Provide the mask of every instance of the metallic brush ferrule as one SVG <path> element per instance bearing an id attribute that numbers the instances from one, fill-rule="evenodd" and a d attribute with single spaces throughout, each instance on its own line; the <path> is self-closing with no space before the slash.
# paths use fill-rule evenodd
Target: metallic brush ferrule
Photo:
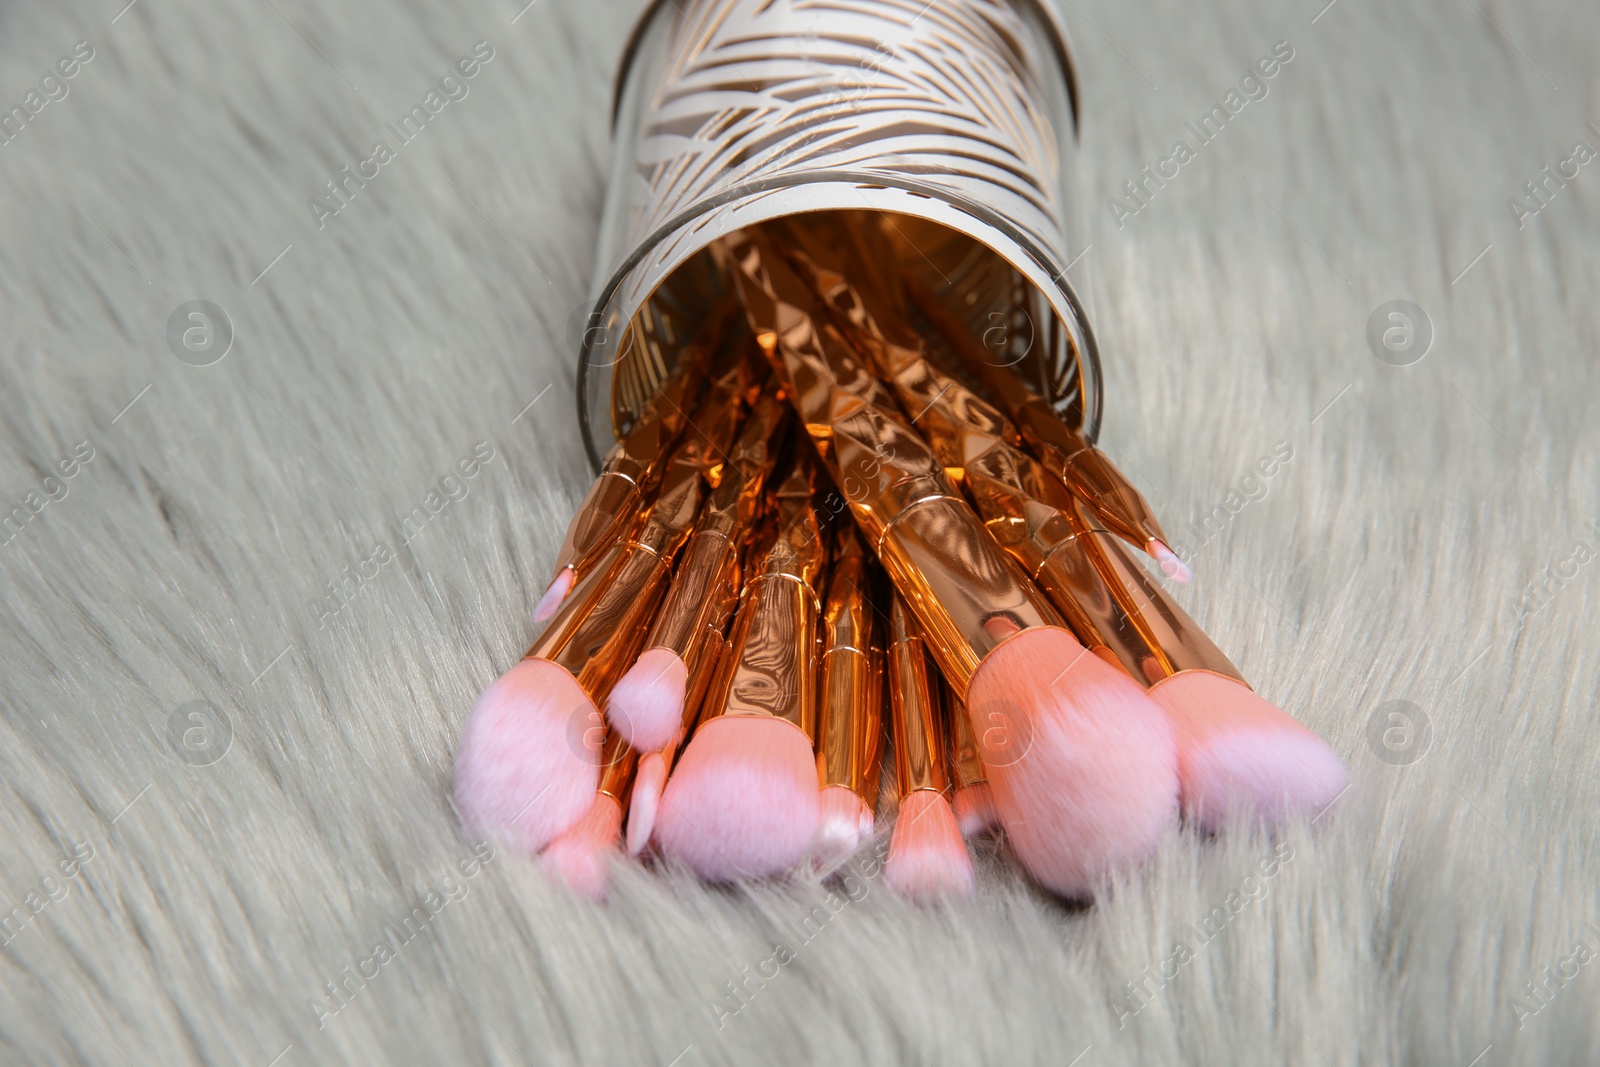
<path id="1" fill-rule="evenodd" d="M 941 694 L 944 699 L 950 733 L 950 760 L 951 776 L 958 791 L 987 782 L 987 771 L 982 761 L 964 702 L 949 688 L 948 683 L 941 678 Z"/>
<path id="2" fill-rule="evenodd" d="M 867 554 L 854 528 L 847 524 L 840 536 L 830 577 L 822 621 L 821 687 L 817 747 L 820 786 L 844 786 L 855 792 L 869 809 L 876 808 L 878 779 L 881 766 L 883 667 L 874 609 L 871 603 Z"/>
<path id="3" fill-rule="evenodd" d="M 786 719 L 814 741 L 816 730 L 816 686 L 817 628 L 820 604 L 816 591 L 825 559 L 818 522 L 812 505 L 813 483 L 808 463 L 798 464 L 774 494 L 776 506 L 762 541 L 763 551 L 747 585 L 718 675 L 706 699 L 700 722 L 722 715 L 758 715 Z"/>
<path id="4" fill-rule="evenodd" d="M 905 284 L 917 307 L 950 346 L 966 368 L 980 378 L 1015 421 L 1027 449 L 1102 520 L 1106 526 L 1145 551 L 1152 542 L 1168 542 L 1147 500 L 1108 457 L 1076 430 L 1064 423 L 1045 399 L 1029 388 L 1018 375 L 995 362 L 990 353 L 925 289 L 908 277 Z"/>
<path id="5" fill-rule="evenodd" d="M 969 506 L 958 495 L 937 458 L 901 414 L 888 390 L 854 357 L 831 322 L 819 325 L 823 310 L 805 282 L 775 254 L 761 237 L 746 229 L 725 239 L 718 251 L 730 267 L 755 334 L 787 386 L 809 436 L 893 582 L 929 638 L 941 667 L 961 695 L 986 654 L 1014 631 L 1059 623 L 1059 615 L 993 540 Z"/>
<path id="6" fill-rule="evenodd" d="M 902 799 L 913 791 L 925 790 L 946 793 L 950 785 L 947 764 L 947 749 L 938 689 L 934 684 L 924 640 L 903 600 L 896 595 L 891 602 L 887 672 L 891 700 L 898 789 Z"/>
<path id="7" fill-rule="evenodd" d="M 626 533 L 644 507 L 679 436 L 688 422 L 686 413 L 701 390 L 717 339 L 724 327 L 714 322 L 705 335 L 686 347 L 679 362 L 628 433 L 621 438 L 607 456 L 603 468 L 572 519 L 557 556 L 553 573 L 572 568 L 578 582 L 593 569 L 600 557 Z"/>

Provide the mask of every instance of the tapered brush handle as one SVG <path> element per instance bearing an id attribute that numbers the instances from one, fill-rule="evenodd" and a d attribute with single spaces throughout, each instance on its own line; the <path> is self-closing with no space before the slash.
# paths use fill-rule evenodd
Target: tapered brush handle
<path id="1" fill-rule="evenodd" d="M 1184 670 L 1203 670 L 1249 684 L 1240 671 L 1199 626 L 1113 535 L 1103 530 L 1091 530 L 1089 516 L 1080 511 L 1079 522 L 1089 531 L 1082 541 L 1090 558 L 1106 583 L 1114 591 L 1121 606 L 1140 628 L 1148 643 L 1160 651 L 1159 660 L 1142 676 L 1134 675 L 1146 687 Z"/>
<path id="2" fill-rule="evenodd" d="M 716 319 L 705 334 L 685 347 L 678 363 L 648 403 L 633 427 L 620 438 L 607 456 L 601 472 L 571 520 L 556 559 L 555 574 L 571 566 L 581 579 L 604 553 L 624 535 L 645 506 L 678 437 L 688 423 L 687 411 L 693 408 L 704 383 L 718 334 L 723 328 Z"/>
<path id="3" fill-rule="evenodd" d="M 870 600 L 868 557 L 852 524 L 845 524 L 835 555 L 823 615 L 819 721 L 817 743 L 819 782 L 822 787 L 843 786 L 855 792 L 869 809 L 875 808 L 881 752 L 883 668 L 875 610 Z"/>
<path id="4" fill-rule="evenodd" d="M 814 740 L 816 734 L 818 625 L 821 604 L 817 592 L 826 558 L 813 502 L 814 485 L 805 464 L 785 478 L 774 495 L 776 504 L 757 565 L 752 568 L 727 646 L 702 710 L 700 725 L 720 716 L 766 716 L 787 720 Z"/>
<path id="5" fill-rule="evenodd" d="M 780 437 L 791 417 L 786 402 L 769 392 L 756 404 L 723 464 L 719 482 L 706 501 L 645 647 L 668 649 L 689 664 L 698 642 L 704 640 L 712 614 L 718 607 L 716 595 L 736 567 L 741 543 L 748 534 L 761 508 L 763 489 L 775 463 Z"/>
<path id="6" fill-rule="evenodd" d="M 836 329 L 826 322 L 809 286 L 757 235 L 747 230 L 723 240 L 717 252 L 728 264 L 758 342 L 773 361 L 811 439 L 880 561 L 929 639 L 942 669 L 961 695 L 987 653 L 1018 630 L 1061 623 L 1056 611 L 985 531 L 982 522 L 951 485 L 938 458 L 907 421 L 884 386 L 851 353 Z"/>
<path id="7" fill-rule="evenodd" d="M 941 691 L 929 666 L 926 644 L 902 598 L 895 596 L 891 602 L 887 672 L 892 711 L 894 744 L 899 791 L 902 799 L 914 791 L 926 790 L 942 793 L 949 791 L 948 744 L 940 698 Z"/>
<path id="8" fill-rule="evenodd" d="M 1061 420 L 1051 405 L 1005 366 L 998 365 L 990 354 L 934 296 L 909 276 L 902 281 L 918 309 L 950 345 L 968 369 L 979 376 L 1016 423 L 1026 447 L 1091 509 L 1109 528 L 1142 549 L 1154 541 L 1165 545 L 1168 540 L 1147 500 L 1106 455 Z"/>
<path id="9" fill-rule="evenodd" d="M 751 378 L 750 370 L 736 364 L 719 375 L 689 422 L 689 431 L 674 448 L 661 477 L 657 496 L 627 542 L 612 547 L 597 566 L 564 600 L 561 607 L 527 655 L 553 661 L 574 675 L 591 699 L 599 705 L 637 657 L 665 593 L 674 558 L 682 548 L 711 489 L 707 481 L 712 467 L 725 462 Z"/>

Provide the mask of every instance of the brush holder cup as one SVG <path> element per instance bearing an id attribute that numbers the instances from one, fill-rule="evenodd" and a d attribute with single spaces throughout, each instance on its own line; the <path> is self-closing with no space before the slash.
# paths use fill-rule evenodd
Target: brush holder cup
<path id="1" fill-rule="evenodd" d="M 1063 419 L 1093 440 L 1100 420 L 1101 380 L 1093 333 L 1065 272 L 1071 260 L 1064 185 L 1075 148 L 1076 88 L 1064 27 L 1049 0 L 851 0 L 657 0 L 638 21 L 620 65 L 613 111 L 613 154 L 577 379 L 579 414 L 586 447 L 596 467 L 674 366 L 683 345 L 729 289 L 707 247 L 732 231 L 775 218 L 817 212 L 849 213 L 848 224 L 879 226 L 899 262 L 994 354 L 1055 403 Z"/>

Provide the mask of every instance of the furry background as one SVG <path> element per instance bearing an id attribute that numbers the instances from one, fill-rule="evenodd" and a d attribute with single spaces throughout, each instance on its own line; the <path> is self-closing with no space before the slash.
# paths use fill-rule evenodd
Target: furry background
<path id="1" fill-rule="evenodd" d="M 475 851 L 446 803 L 455 739 L 474 695 L 531 642 L 528 612 L 589 474 L 574 421 L 571 316 L 586 296 L 608 147 L 608 98 L 616 58 L 638 3 L 347 1 L 80 0 L 0 6 L 0 105 L 18 105 L 80 40 L 93 50 L 1 151 L 0 510 L 24 509 L 0 549 L 0 794 L 1 1062 L 120 1064 L 968 1062 L 1041 1063 L 1593 1063 L 1600 1058 L 1600 856 L 1596 856 L 1600 386 L 1600 160 L 1534 202 L 1521 186 L 1600 138 L 1600 10 L 1591 2 L 1233 0 L 1207 5 L 1066 0 L 1084 80 L 1081 258 L 1074 270 L 1107 353 L 1107 441 L 1191 550 L 1198 580 L 1182 599 L 1262 691 L 1331 741 L 1352 766 L 1353 786 L 1333 811 L 1275 843 L 1238 832 L 1209 842 L 1175 830 L 1156 861 L 1087 910 L 1064 908 L 1023 883 L 1000 846 L 986 845 L 978 900 L 939 911 L 903 906 L 875 878 L 710 890 L 675 872 L 620 869 L 609 906 L 581 904 L 517 855 Z M 321 230 L 307 202 L 482 40 L 494 56 L 440 115 Z M 1119 227 L 1108 203 L 1281 40 L 1295 57 L 1196 159 Z M 235 335 L 225 359 L 196 368 L 168 349 L 168 317 L 196 298 L 224 307 Z M 1427 356 L 1403 369 L 1374 358 L 1367 320 L 1390 299 L 1414 300 L 1432 323 Z M 1236 491 L 1250 500 L 1207 542 L 1187 529 Z M 1259 492 L 1245 476 L 1282 442 L 1293 457 Z M 422 504 L 430 520 L 403 546 L 393 524 Z M 465 480 L 457 466 L 475 447 L 493 458 Z"/>

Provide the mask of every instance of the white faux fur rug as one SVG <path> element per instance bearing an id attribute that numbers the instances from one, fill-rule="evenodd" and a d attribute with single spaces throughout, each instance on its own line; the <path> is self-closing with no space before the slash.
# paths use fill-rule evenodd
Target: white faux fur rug
<path id="1" fill-rule="evenodd" d="M 635 7 L 568 0 L 362 3 L 76 0 L 0 6 L 0 105 L 12 110 L 1 151 L 0 348 L 0 739 L 1 1063 L 55 1064 L 890 1063 L 1550 1064 L 1600 1060 L 1600 776 L 1596 776 L 1600 519 L 1600 224 L 1600 10 L 1591 2 L 1325 0 L 1066 4 L 1084 84 L 1082 257 L 1074 268 L 1108 356 L 1106 441 L 1155 502 L 1200 575 L 1183 600 L 1266 695 L 1328 738 L 1351 763 L 1354 784 L 1335 810 L 1273 842 L 1238 834 L 1207 842 L 1175 830 L 1156 861 L 1091 909 L 1069 910 L 1031 890 L 991 845 L 973 904 L 917 911 L 885 892 L 869 851 L 846 882 L 708 890 L 679 874 L 623 869 L 608 907 L 578 903 L 526 861 L 464 837 L 446 801 L 454 743 L 473 696 L 530 643 L 529 610 L 588 475 L 574 419 L 571 318 L 585 299 L 603 185 L 611 75 Z M 444 105 L 335 215 L 322 185 L 374 156 L 372 144 L 432 90 Z M 1410 341 L 1376 310 L 1398 299 L 1422 308 Z M 223 308 L 231 340 L 189 318 L 191 300 Z M 1187 127 L 1220 104 L 1230 121 L 1205 145 Z M 1293 54 L 1269 81 L 1240 83 L 1273 49 Z"/>

